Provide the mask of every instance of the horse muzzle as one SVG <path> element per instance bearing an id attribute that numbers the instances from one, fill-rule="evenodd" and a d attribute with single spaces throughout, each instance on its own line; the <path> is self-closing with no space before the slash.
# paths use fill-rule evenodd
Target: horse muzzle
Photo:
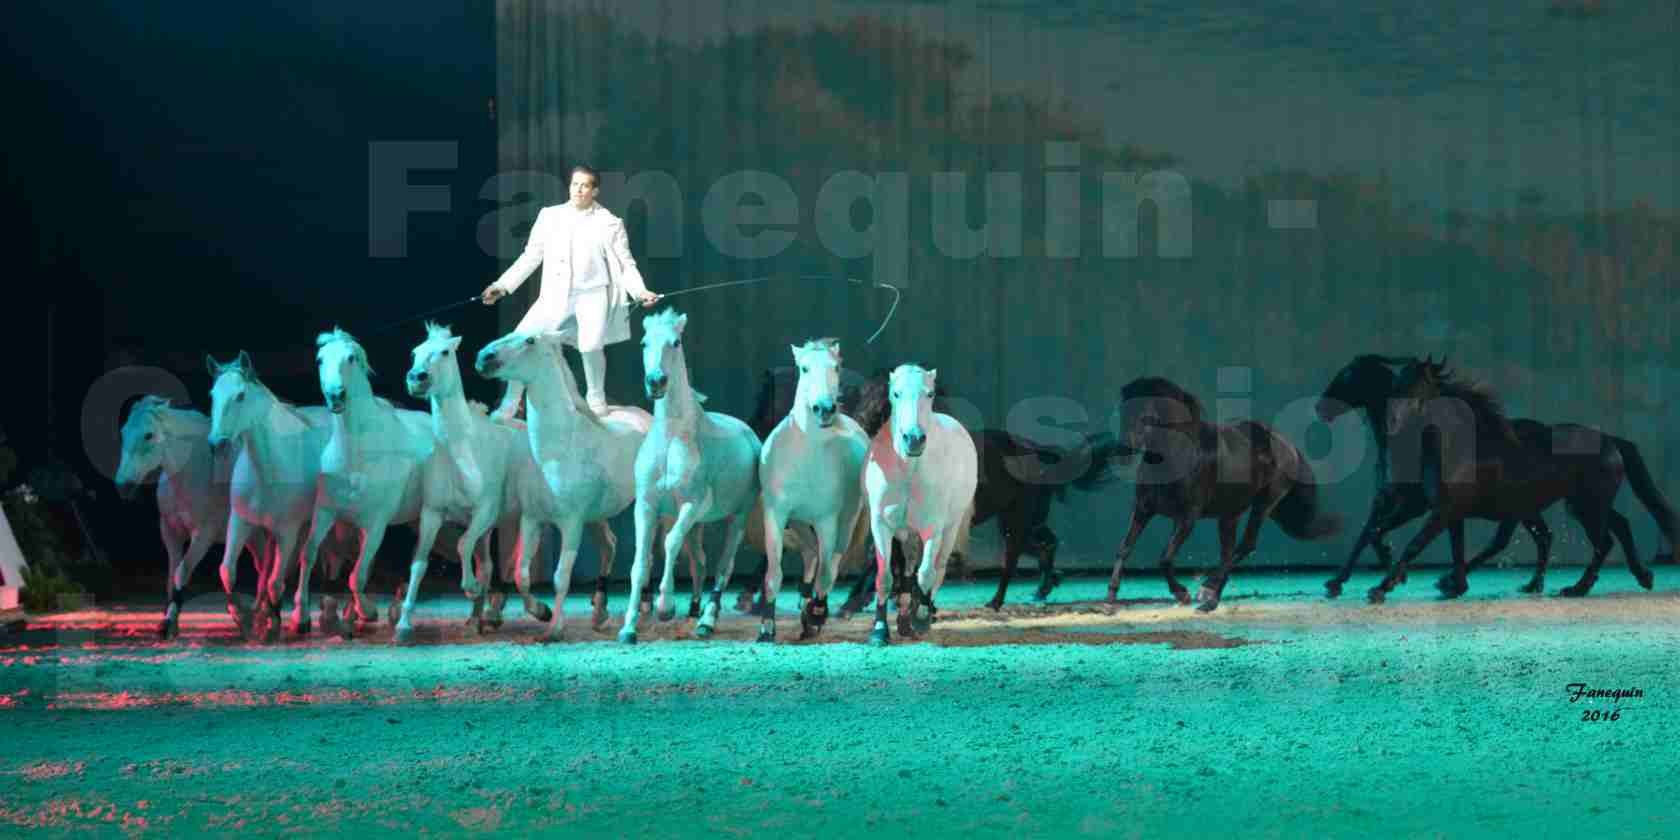
<path id="1" fill-rule="evenodd" d="M 905 454 L 909 457 L 920 457 L 925 451 L 927 440 L 926 434 L 918 430 L 901 434 L 901 441 Z"/>
<path id="2" fill-rule="evenodd" d="M 421 398 L 428 396 L 431 383 L 426 373 L 408 375 L 406 382 L 407 391 L 412 397 Z"/>
<path id="3" fill-rule="evenodd" d="M 813 405 L 811 409 L 813 417 L 819 428 L 828 429 L 833 427 L 837 416 L 836 406 L 831 403 Z"/>
<path id="4" fill-rule="evenodd" d="M 668 377 L 664 375 L 657 375 L 644 378 L 644 389 L 648 398 L 652 400 L 662 399 L 666 394 L 669 383 Z"/>
<path id="5" fill-rule="evenodd" d="M 136 495 L 138 486 L 136 482 L 132 481 L 121 481 L 116 483 L 116 491 L 119 498 L 124 502 L 132 501 Z"/>

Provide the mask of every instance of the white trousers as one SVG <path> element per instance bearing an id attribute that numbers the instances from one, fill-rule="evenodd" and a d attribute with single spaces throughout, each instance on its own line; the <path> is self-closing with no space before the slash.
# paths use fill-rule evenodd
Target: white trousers
<path id="1" fill-rule="evenodd" d="M 603 412 L 607 404 L 604 391 L 604 384 L 606 365 L 604 347 L 589 351 L 580 351 L 583 366 L 586 389 L 586 399 L 591 408 Z M 497 412 L 510 414 L 517 411 L 520 399 L 523 399 L 525 388 L 522 382 L 510 381 Z M 555 356 L 558 364 L 568 364 L 562 351 Z"/>

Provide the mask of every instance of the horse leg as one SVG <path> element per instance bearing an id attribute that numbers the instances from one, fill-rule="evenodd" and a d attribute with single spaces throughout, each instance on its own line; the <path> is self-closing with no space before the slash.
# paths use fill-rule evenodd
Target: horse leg
<path id="1" fill-rule="evenodd" d="M 1221 562 L 1213 577 L 1204 581 L 1197 595 L 1197 610 L 1203 612 L 1209 612 L 1217 608 L 1226 576 L 1234 565 L 1234 559 L 1237 555 L 1236 542 L 1237 525 L 1241 512 L 1219 517 L 1217 521 L 1218 536 L 1220 544 Z M 1255 521 L 1255 514 L 1251 512 L 1248 523 L 1252 526 Z"/>
<path id="2" fill-rule="evenodd" d="M 1192 602 L 1188 591 L 1177 579 L 1174 573 L 1174 558 L 1193 530 L 1197 517 L 1195 513 L 1189 513 L 1175 523 L 1175 530 L 1161 556 L 1159 564 L 1169 589 L 1180 605 L 1188 605 Z"/>
<path id="3" fill-rule="evenodd" d="M 892 571 L 889 566 L 893 540 L 892 535 L 883 521 L 871 515 L 871 532 L 875 550 L 875 574 L 876 614 L 869 641 L 873 646 L 884 646 L 890 643 L 890 634 L 887 623 L 887 603 L 892 577 Z"/>
<path id="4" fill-rule="evenodd" d="M 385 535 L 389 522 L 377 521 L 365 529 L 357 561 L 352 574 L 351 596 L 356 622 L 346 626 L 343 633 L 347 639 L 352 633 L 355 624 L 377 621 L 377 606 L 371 603 L 372 597 L 366 593 L 366 584 L 370 577 L 377 553 Z"/>
<path id="5" fill-rule="evenodd" d="M 607 602 L 607 588 L 616 557 L 617 538 L 608 520 L 601 520 L 591 524 L 595 531 L 599 562 L 599 570 L 591 600 L 592 612 L 591 624 L 594 631 L 601 632 L 605 627 L 608 619 Z"/>
<path id="6" fill-rule="evenodd" d="M 1511 541 L 1519 521 L 1514 518 L 1500 521 L 1494 537 L 1486 547 L 1467 562 L 1466 574 L 1477 568 L 1493 557 L 1504 551 Z M 1442 574 L 1436 581 L 1436 588 L 1447 598 L 1455 598 L 1467 591 L 1467 583 L 1456 579 L 1455 570 Z M 1520 521 L 1532 534 L 1534 529 L 1530 519 Z"/>
<path id="7" fill-rule="evenodd" d="M 1124 565 L 1129 559 L 1135 548 L 1135 544 L 1153 515 L 1135 502 L 1129 529 L 1117 552 L 1105 602 L 1112 604 L 1116 603 Z"/>
<path id="8" fill-rule="evenodd" d="M 813 523 L 814 550 L 819 565 L 813 572 L 811 595 L 801 606 L 801 640 L 806 640 L 819 635 L 827 617 L 827 599 L 838 571 L 841 555 L 836 542 L 840 524 L 837 515 L 831 515 Z"/>
<path id="9" fill-rule="evenodd" d="M 708 565 L 703 543 L 704 525 L 696 525 L 690 532 L 684 546 L 684 551 L 688 557 L 693 593 L 691 601 L 689 618 L 694 619 L 700 618 L 705 582 L 703 571 Z"/>
<path id="10" fill-rule="evenodd" d="M 1399 524 L 1391 521 L 1398 516 L 1402 505 L 1398 493 L 1384 487 L 1374 500 L 1366 523 L 1339 572 L 1324 584 L 1329 599 L 1339 597 L 1343 587 L 1350 578 L 1357 559 L 1367 545 L 1377 552 L 1385 567 L 1391 567 L 1392 563 L 1385 540 L 1386 532 Z"/>
<path id="11" fill-rule="evenodd" d="M 556 642 L 562 640 L 564 629 L 564 607 L 584 525 L 583 521 L 575 516 L 570 516 L 560 522 L 561 545 L 553 582 L 555 597 L 550 622 L 540 642 Z"/>
<path id="12" fill-rule="evenodd" d="M 1028 547 L 1039 557 L 1041 581 L 1033 596 L 1033 601 L 1041 603 L 1046 601 L 1050 593 L 1061 582 L 1061 575 L 1055 571 L 1055 561 L 1059 540 L 1048 524 L 1041 523 L 1034 529 Z"/>
<path id="13" fill-rule="evenodd" d="M 426 506 L 421 512 L 418 536 L 411 561 L 409 578 L 405 588 L 399 592 L 394 602 L 400 600 L 400 607 L 393 607 L 394 621 L 393 644 L 406 644 L 412 640 L 413 631 L 412 620 L 420 587 L 429 565 L 429 554 L 442 524 L 442 512 Z M 472 563 L 472 543 L 465 543 L 466 550 L 461 556 L 464 589 Z"/>
<path id="14" fill-rule="evenodd" d="M 1549 562 L 1550 549 L 1552 544 L 1552 532 L 1543 518 L 1538 515 L 1522 521 L 1536 546 L 1537 556 L 1535 573 L 1529 582 L 1520 588 L 1521 592 L 1528 594 L 1540 594 L 1544 592 L 1544 580 Z M 1624 517 L 1622 521 L 1625 527 L 1626 521 Z"/>
<path id="15" fill-rule="evenodd" d="M 1005 601 L 1009 585 L 1018 563 L 1025 539 L 1024 529 L 1017 523 L 1009 523 L 1007 516 L 1000 516 L 997 520 L 999 533 L 1004 542 L 1004 555 L 998 588 L 994 596 L 986 605 L 994 611 L 1000 610 Z"/>
<path id="16" fill-rule="evenodd" d="M 248 639 L 250 634 L 250 613 L 239 601 L 235 593 L 238 567 L 237 562 L 240 554 L 253 529 L 251 524 L 236 512 L 230 512 L 220 573 L 229 612 L 242 639 Z"/>
<path id="17" fill-rule="evenodd" d="M 166 550 L 166 598 L 163 617 L 158 626 L 158 636 L 165 641 L 176 636 L 180 596 L 177 595 L 177 581 L 183 555 L 183 545 L 190 538 L 195 542 L 204 529 L 200 528 L 190 536 L 174 526 L 169 517 L 159 516 L 160 536 Z"/>
<path id="18" fill-rule="evenodd" d="M 475 584 L 479 594 L 474 605 L 477 622 L 476 631 L 481 635 L 490 627 L 501 625 L 501 607 L 506 597 L 499 592 L 492 592 L 492 579 L 497 566 L 488 549 L 489 535 L 496 524 L 495 519 L 500 513 L 495 507 L 485 505 L 475 509 L 474 514 L 456 544 L 457 554 L 461 557 L 463 574 L 468 570 L 469 558 L 476 569 Z M 492 603 L 487 613 L 483 606 L 484 599 Z"/>
<path id="19" fill-rule="evenodd" d="M 550 609 L 531 594 L 531 561 L 539 552 L 542 531 L 545 523 L 533 515 L 521 513 L 519 523 L 519 533 L 516 552 L 518 564 L 515 576 L 515 583 L 527 615 L 541 622 L 548 622 L 552 617 Z"/>
<path id="20" fill-rule="evenodd" d="M 634 503 L 634 516 L 636 545 L 630 583 L 630 596 L 627 604 L 624 622 L 618 637 L 620 643 L 635 644 L 637 640 L 637 623 L 641 594 L 647 582 L 648 560 L 656 524 L 654 508 L 648 500 L 638 497 Z"/>
<path id="21" fill-rule="evenodd" d="M 1469 571 L 1465 556 L 1465 528 L 1463 519 L 1458 519 L 1449 526 L 1448 530 L 1453 558 L 1453 565 L 1449 588 L 1454 594 L 1448 597 L 1454 597 L 1467 591 L 1467 575 Z"/>
<path id="22" fill-rule="evenodd" d="M 1578 581 L 1574 584 L 1561 590 L 1558 594 L 1565 597 L 1582 597 L 1588 594 L 1595 583 L 1604 560 L 1613 546 L 1608 533 L 1606 512 L 1608 504 L 1601 504 L 1593 500 L 1568 499 L 1567 503 L 1571 512 L 1583 527 L 1594 549 L 1594 555 Z"/>
<path id="23" fill-rule="evenodd" d="M 762 591 L 764 595 L 764 603 L 760 613 L 761 623 L 758 641 L 774 643 L 776 634 L 776 607 L 784 577 L 781 561 L 784 535 L 787 518 L 779 506 L 766 504 L 763 509 L 764 545 L 767 560 L 762 581 Z"/>
<path id="24" fill-rule="evenodd" d="M 909 580 L 906 593 L 901 593 L 898 617 L 898 631 L 901 636 L 912 638 L 920 636 L 930 628 L 931 620 L 922 616 L 917 604 L 925 599 L 931 606 L 931 599 L 940 575 L 941 548 L 949 549 L 945 528 L 930 531 L 922 540 L 922 555 L 913 579 L 907 568 L 905 576 Z"/>
<path id="25" fill-rule="evenodd" d="M 1367 598 L 1370 603 L 1382 603 L 1388 594 L 1397 584 L 1406 581 L 1408 565 L 1446 528 L 1446 515 L 1438 510 L 1431 513 L 1421 530 L 1415 535 L 1389 572 L 1378 585 L 1368 591 Z"/>
<path id="26" fill-rule="evenodd" d="M 317 508 L 312 515 L 298 562 L 300 566 L 294 605 L 294 621 L 300 633 L 308 632 L 308 618 L 310 610 L 310 581 L 313 569 L 323 545 L 335 531 L 335 514 Z M 323 623 L 338 622 L 336 608 L 330 620 L 323 614 Z"/>
<path id="27" fill-rule="evenodd" d="M 735 558 L 741 544 L 744 540 L 747 511 L 742 511 L 728 517 L 723 548 L 717 567 L 715 586 L 695 629 L 696 635 L 702 638 L 709 637 L 721 613 L 721 600 L 732 577 Z"/>
<path id="28" fill-rule="evenodd" d="M 1621 546 L 1630 572 L 1642 588 L 1648 590 L 1652 589 L 1654 581 L 1652 572 L 1639 558 L 1634 542 L 1629 522 L 1625 516 L 1612 508 L 1607 511 L 1608 529 Z"/>
<path id="29" fill-rule="evenodd" d="M 665 533 L 662 542 L 664 561 L 656 603 L 656 617 L 660 622 L 670 621 L 675 617 L 674 597 L 675 573 L 689 530 L 693 528 L 700 511 L 698 502 L 688 501 L 680 505 L 675 519 Z"/>
<path id="30" fill-rule="evenodd" d="M 270 539 L 270 560 L 265 571 L 263 584 L 266 588 L 263 598 L 266 609 L 264 641 L 268 643 L 278 642 L 280 635 L 280 612 L 283 599 L 285 583 L 289 576 L 292 562 L 298 547 L 299 528 L 281 528 Z M 294 613 L 292 628 L 294 634 L 303 635 L 309 632 L 307 625 L 307 611 L 300 616 Z"/>

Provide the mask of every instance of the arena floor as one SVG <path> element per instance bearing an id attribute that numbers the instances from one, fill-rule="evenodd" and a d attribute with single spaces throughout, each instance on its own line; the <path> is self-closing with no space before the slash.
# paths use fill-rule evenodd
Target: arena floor
<path id="1" fill-rule="evenodd" d="M 193 600 L 178 641 L 157 643 L 151 602 L 56 615 L 0 640 L 1 826 L 66 834 L 563 831 L 568 836 L 992 836 L 1680 836 L 1680 778 L 1672 733 L 1680 717 L 1680 580 L 1660 566 L 1656 592 L 1643 592 L 1616 566 L 1587 600 L 1516 595 L 1527 570 L 1492 570 L 1476 575 L 1465 600 L 1438 601 L 1425 570 L 1378 608 L 1362 602 L 1374 573 L 1357 575 L 1341 601 L 1320 598 L 1322 574 L 1237 574 L 1219 611 L 1208 616 L 1168 602 L 1158 576 L 1129 577 L 1118 609 L 1100 604 L 1104 579 L 1070 579 L 1044 605 L 983 610 L 994 583 L 952 584 L 941 594 L 942 619 L 925 640 L 868 648 L 866 618 L 832 622 L 819 643 L 796 644 L 795 594 L 784 591 L 783 644 L 755 645 L 756 620 L 730 611 L 713 641 L 692 640 L 688 623 L 643 623 L 642 645 L 627 648 L 588 628 L 588 603 L 573 599 L 568 644 L 533 645 L 539 625 L 513 611 L 498 634 L 481 637 L 465 626 L 458 596 L 423 600 L 418 645 L 394 648 L 384 625 L 353 642 L 318 637 L 268 648 L 236 641 L 216 595 Z M 1618 701 L 1571 698 L 1570 684 L 1640 691 Z M 1579 569 L 1556 569 L 1550 589 L 1573 582 Z M 1012 593 L 1023 601 L 1034 587 L 1029 576 Z"/>

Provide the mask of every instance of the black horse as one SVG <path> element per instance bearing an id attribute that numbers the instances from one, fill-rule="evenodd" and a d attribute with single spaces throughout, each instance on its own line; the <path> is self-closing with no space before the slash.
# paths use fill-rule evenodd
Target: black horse
<path id="1" fill-rule="evenodd" d="M 1363 549 L 1369 544 L 1378 555 L 1384 571 L 1392 567 L 1392 557 L 1385 535 L 1429 511 L 1429 501 L 1422 484 L 1414 480 L 1391 481 L 1389 448 L 1392 440 L 1388 423 L 1388 402 L 1394 395 L 1396 376 L 1393 369 L 1417 361 L 1414 357 L 1398 357 L 1370 354 L 1357 356 L 1339 371 L 1317 401 L 1317 414 L 1327 424 L 1352 409 L 1361 412 L 1376 448 L 1377 494 L 1365 525 L 1339 573 L 1324 584 L 1329 598 L 1338 597 Z M 1610 437 L 1622 454 L 1630 483 L 1665 533 L 1673 531 L 1674 513 L 1656 486 L 1636 446 L 1628 440 Z M 1542 517 L 1502 520 L 1491 543 L 1467 562 L 1467 570 L 1473 570 L 1503 551 L 1509 544 L 1518 524 L 1522 524 L 1533 538 L 1538 555 L 1538 568 L 1546 565 L 1553 534 Z M 1519 417 L 1509 422 L 1518 439 L 1544 450 L 1552 446 L 1552 429 L 1539 421 Z M 1609 513 L 1609 529 L 1629 557 L 1636 552 L 1627 518 L 1612 509 Z M 1402 456 L 1412 468 L 1421 464 L 1417 439 L 1408 439 Z M 1452 572 L 1439 577 L 1435 586 L 1449 597 L 1456 596 Z M 1539 592 L 1544 582 L 1536 578 L 1522 588 L 1526 592 Z M 1418 474 L 1414 472 L 1401 478 L 1408 479 Z"/>
<path id="2" fill-rule="evenodd" d="M 1130 527 L 1116 556 L 1107 598 L 1111 604 L 1116 600 L 1124 566 L 1148 522 L 1157 514 L 1173 519 L 1176 528 L 1159 561 L 1169 589 L 1181 604 L 1191 603 L 1188 592 L 1173 575 L 1173 559 L 1199 519 L 1212 518 L 1218 521 L 1222 565 L 1200 588 L 1198 611 L 1215 610 L 1233 567 L 1256 549 L 1260 526 L 1270 517 L 1295 539 L 1318 540 L 1338 534 L 1341 525 L 1339 517 L 1322 509 L 1313 472 L 1300 450 L 1264 424 L 1249 419 L 1216 426 L 1203 420 L 1202 404 L 1196 397 L 1165 378 L 1147 377 L 1128 382 L 1121 390 L 1121 422 L 1123 441 L 1141 457 Z M 1237 522 L 1246 510 L 1248 517 L 1240 544 L 1236 540 Z"/>
<path id="3" fill-rule="evenodd" d="M 1595 554 L 1580 580 L 1558 594 L 1581 597 L 1589 592 L 1611 547 L 1612 505 L 1628 469 L 1618 440 L 1586 426 L 1563 424 L 1546 427 L 1541 440 L 1525 440 L 1519 437 L 1493 389 L 1458 378 L 1441 363 L 1428 359 L 1409 362 L 1397 376 L 1388 410 L 1388 427 L 1398 432 L 1416 431 L 1421 445 L 1420 482 L 1431 515 L 1380 584 L 1368 592 L 1369 601 L 1380 604 L 1395 585 L 1405 580 L 1408 565 L 1444 530 L 1451 536 L 1454 564 L 1448 591 L 1464 592 L 1468 567 L 1463 553 L 1464 519 L 1475 518 L 1502 522 L 1537 518 L 1551 505 L 1562 499 L 1570 515 L 1584 527 Z M 1649 589 L 1650 577 L 1627 536 L 1625 543 L 1630 570 Z M 1542 550 L 1538 569 L 1526 591 L 1542 590 L 1547 554 Z M 1672 534 L 1672 522 L 1659 517 L 1659 527 Z"/>

